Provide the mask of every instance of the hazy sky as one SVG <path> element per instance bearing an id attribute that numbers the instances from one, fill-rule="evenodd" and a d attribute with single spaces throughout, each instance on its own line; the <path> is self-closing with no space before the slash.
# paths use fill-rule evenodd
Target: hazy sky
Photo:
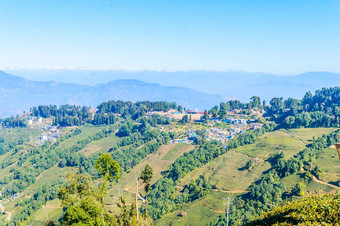
<path id="1" fill-rule="evenodd" d="M 196 0 L 189 1 L 183 0 L 141 0 L 137 1 L 121 0 L 84 0 L 78 1 L 66 0 L 42 1 L 26 0 L 0 0 L 0 69 L 17 68 L 72 68 L 140 70 L 231 70 L 257 71 L 284 74 L 293 74 L 307 71 L 322 70 L 340 73 L 340 0 L 236 0 L 232 1 Z"/>

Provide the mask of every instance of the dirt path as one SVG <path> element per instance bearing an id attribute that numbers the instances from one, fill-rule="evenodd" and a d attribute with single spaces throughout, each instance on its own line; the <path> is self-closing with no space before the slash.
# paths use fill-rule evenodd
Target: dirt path
<path id="1" fill-rule="evenodd" d="M 227 193 L 245 193 L 248 191 L 246 190 L 240 190 L 242 189 L 238 190 L 229 190 L 221 189 L 215 188 L 217 189 L 210 189 L 213 191 L 217 191 Z M 179 190 L 181 190 L 185 189 L 183 188 L 185 187 L 181 186 L 178 185 L 174 187 L 181 189 Z"/>
<path id="2" fill-rule="evenodd" d="M 8 214 L 7 219 L 9 221 L 11 221 L 11 213 L 9 212 L 6 213 Z"/>
<path id="3" fill-rule="evenodd" d="M 303 143 L 305 145 L 307 145 L 307 143 L 302 140 L 302 139 L 297 137 L 292 133 L 290 133 L 292 132 L 288 130 L 288 129 L 285 130 L 293 137 L 297 139 Z"/>
<path id="4" fill-rule="evenodd" d="M 318 183 L 319 183 L 332 187 L 336 189 L 340 189 L 340 187 L 336 186 L 337 185 L 330 184 L 324 181 L 322 181 L 318 179 L 313 175 L 313 180 Z"/>
<path id="5" fill-rule="evenodd" d="M 330 184 L 324 181 L 318 179 L 313 175 L 312 174 L 313 180 L 314 181 L 318 183 L 324 184 L 324 185 L 332 187 L 336 189 L 340 189 L 340 187 L 336 186 L 337 185 Z M 300 172 L 305 173 L 306 171 L 302 169 L 301 168 Z"/>
<path id="6" fill-rule="evenodd" d="M 8 214 L 6 219 L 9 221 L 11 221 L 11 213 L 10 212 L 6 212 L 4 206 L 3 207 L 2 203 L 0 203 L 0 210 L 5 213 Z"/>
<path id="7" fill-rule="evenodd" d="M 0 204 L 0 210 L 1 212 L 5 212 L 5 209 L 3 205 L 2 204 L 1 202 Z"/>
<path id="8" fill-rule="evenodd" d="M 226 213 L 226 211 L 218 210 L 210 210 L 216 213 Z"/>
<path id="9" fill-rule="evenodd" d="M 211 189 L 214 191 L 218 191 L 226 193 L 245 193 L 248 191 L 246 190 L 231 190 L 217 189 Z"/>
<path id="10" fill-rule="evenodd" d="M 134 191 L 130 191 L 129 188 L 125 188 L 123 191 L 135 194 L 137 193 Z M 141 194 L 139 192 L 138 194 L 139 198 L 142 199 L 143 203 L 145 200 Z"/>

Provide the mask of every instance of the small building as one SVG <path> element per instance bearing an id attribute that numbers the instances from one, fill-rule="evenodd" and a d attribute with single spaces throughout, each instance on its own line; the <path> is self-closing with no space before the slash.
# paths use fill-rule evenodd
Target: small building
<path id="1" fill-rule="evenodd" d="M 250 125 L 252 130 L 253 129 L 254 130 L 262 127 L 264 125 L 261 123 L 251 123 Z"/>
<path id="2" fill-rule="evenodd" d="M 182 211 L 179 215 L 180 217 L 184 217 L 187 216 L 187 211 Z"/>
<path id="3" fill-rule="evenodd" d="M 49 137 L 45 134 L 43 134 L 40 136 L 40 140 L 43 141 L 47 140 L 48 138 Z"/>

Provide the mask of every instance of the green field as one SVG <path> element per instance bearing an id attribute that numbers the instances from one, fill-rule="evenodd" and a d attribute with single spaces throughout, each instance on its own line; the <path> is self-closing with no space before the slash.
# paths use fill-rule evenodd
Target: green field
<path id="1" fill-rule="evenodd" d="M 214 160 L 202 167 L 190 173 L 183 178 L 180 183 L 182 185 L 188 184 L 192 179 L 195 179 L 202 175 L 209 179 L 210 183 L 214 185 L 219 189 L 227 191 L 239 191 L 243 192 L 256 180 L 260 178 L 262 172 L 270 168 L 270 164 L 260 159 L 256 159 L 256 165 L 251 171 L 245 170 L 240 170 L 240 168 L 244 167 L 251 158 L 244 154 L 240 153 L 236 151 L 230 151 L 225 154 Z"/>
<path id="2" fill-rule="evenodd" d="M 110 134 L 110 135 L 104 138 L 97 141 L 94 141 L 87 145 L 86 147 L 79 151 L 82 153 L 86 156 L 90 156 L 94 154 L 103 153 L 109 151 L 110 148 L 119 141 L 119 138 L 113 134 Z"/>
<path id="3" fill-rule="evenodd" d="M 52 220 L 56 222 L 60 217 L 62 214 L 62 209 L 60 205 L 60 201 L 56 199 L 48 202 L 40 209 L 34 213 L 30 220 L 29 224 L 33 226 L 38 226 L 46 224 L 48 221 Z"/>
<path id="4" fill-rule="evenodd" d="M 95 135 L 98 132 L 106 128 L 109 128 L 106 126 L 85 126 L 81 128 L 81 133 L 77 135 L 73 136 L 68 139 L 67 139 L 60 143 L 59 147 L 57 148 L 64 149 L 69 149 L 79 141 L 80 141 L 86 138 L 91 135 Z"/>
<path id="5" fill-rule="evenodd" d="M 317 138 L 325 134 L 328 134 L 337 129 L 335 128 L 301 128 L 299 129 L 293 129 L 289 130 L 296 138 L 300 139 L 306 143 L 310 143 L 313 141 L 313 137 L 316 138 Z"/>
<path id="6" fill-rule="evenodd" d="M 30 142 L 32 138 L 32 140 L 36 139 L 40 136 L 41 132 L 41 129 L 37 128 L 27 128 L 29 127 L 21 128 L 6 128 L 2 127 L 4 128 L 0 128 L 0 137 L 4 138 L 5 140 L 5 142 L 10 142 L 17 139 L 21 139 L 25 142 Z"/>
<path id="7" fill-rule="evenodd" d="M 226 208 L 226 198 L 229 197 L 232 199 L 235 197 L 235 194 L 217 191 L 212 191 L 208 194 L 202 199 L 194 201 L 171 213 L 166 215 L 159 220 L 155 221 L 155 225 L 204 225 L 209 222 L 213 219 L 220 215 L 224 215 Z M 181 212 L 186 212 L 187 216 L 181 216 Z"/>

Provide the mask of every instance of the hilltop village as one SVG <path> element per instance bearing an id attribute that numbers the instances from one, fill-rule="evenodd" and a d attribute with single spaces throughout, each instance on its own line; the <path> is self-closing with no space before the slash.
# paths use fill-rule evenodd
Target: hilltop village
<path id="1" fill-rule="evenodd" d="M 254 130 L 263 126 L 263 123 L 259 122 L 264 120 L 262 117 L 265 112 L 264 110 L 257 110 L 253 109 L 245 114 L 245 112 L 241 112 L 241 110 L 237 110 L 227 111 L 225 119 L 215 118 L 207 112 L 191 111 L 186 111 L 180 112 L 175 110 L 171 110 L 166 112 L 162 111 L 150 111 L 145 115 L 148 117 L 155 115 L 160 115 L 168 119 L 180 120 L 181 121 L 187 119 L 187 123 L 188 122 L 199 124 L 205 123 L 205 126 L 199 127 L 204 130 L 206 140 L 215 140 L 219 141 L 225 145 L 228 140 L 233 138 L 235 135 L 243 133 L 246 131 L 251 129 Z M 171 140 L 170 143 L 183 143 L 190 144 L 194 142 L 197 138 L 199 130 L 197 129 L 188 128 L 182 137 L 178 139 Z"/>
<path id="2" fill-rule="evenodd" d="M 194 143 L 197 138 L 198 133 L 204 132 L 204 135 L 207 140 L 216 140 L 225 145 L 228 140 L 233 138 L 235 135 L 243 133 L 248 130 L 254 130 L 262 127 L 265 120 L 263 117 L 266 111 L 262 109 L 254 109 L 256 108 L 246 111 L 239 109 L 226 111 L 226 116 L 222 119 L 218 117 L 213 117 L 213 114 L 206 112 L 185 110 L 181 111 L 171 109 L 167 111 L 151 110 L 146 113 L 144 117 L 160 116 L 171 121 L 177 121 L 183 124 L 183 128 L 178 131 L 182 131 L 181 136 L 170 141 L 170 143 L 183 143 L 190 144 Z M 38 140 L 34 141 L 36 145 L 42 145 L 47 141 L 55 142 L 59 137 L 65 134 L 65 128 L 75 127 L 73 126 L 67 126 L 53 125 L 53 122 L 51 118 L 46 118 L 29 115 L 27 113 L 18 117 L 27 117 L 26 123 L 28 127 L 38 127 L 42 132 Z M 95 107 L 88 110 L 92 116 L 92 120 L 94 119 L 94 115 L 99 111 Z M 123 114 L 114 114 L 115 116 L 119 117 Z"/>

